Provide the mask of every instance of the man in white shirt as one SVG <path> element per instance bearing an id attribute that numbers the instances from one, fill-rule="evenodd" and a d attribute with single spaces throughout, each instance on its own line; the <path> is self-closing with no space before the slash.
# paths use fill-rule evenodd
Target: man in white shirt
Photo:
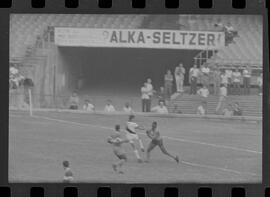
<path id="1" fill-rule="evenodd" d="M 197 91 L 197 94 L 201 97 L 201 101 L 204 102 L 206 107 L 205 108 L 207 112 L 207 100 L 209 95 L 209 91 L 205 85 Z"/>
<path id="2" fill-rule="evenodd" d="M 161 114 L 168 114 L 168 110 L 166 106 L 165 106 L 163 101 L 159 101 L 159 105 L 152 108 L 151 111 L 154 112 Z"/>
<path id="3" fill-rule="evenodd" d="M 149 105 L 150 107 L 150 99 L 149 92 L 147 87 L 147 83 L 144 83 L 144 85 L 141 89 L 141 93 L 142 105 L 142 112 L 149 112 L 150 110 Z"/>
<path id="4" fill-rule="evenodd" d="M 83 110 L 91 112 L 94 112 L 95 110 L 95 108 L 93 104 L 90 104 L 92 103 L 88 100 L 85 100 L 85 102 L 83 106 Z"/>
<path id="5" fill-rule="evenodd" d="M 233 93 L 237 95 L 240 95 L 241 93 L 241 87 L 240 89 L 242 75 L 237 68 L 236 69 L 233 73 L 232 75 L 233 77 Z"/>
<path id="6" fill-rule="evenodd" d="M 227 93 L 227 89 L 225 85 L 223 84 L 221 84 L 220 87 L 219 95 L 219 99 L 215 112 L 216 110 L 217 115 L 219 113 L 220 109 L 224 108 L 223 107 L 223 105 L 226 101 Z"/>
<path id="7" fill-rule="evenodd" d="M 250 88 L 251 74 L 251 70 L 249 66 L 245 66 L 247 67 L 243 70 L 243 94 L 250 94 Z"/>
<path id="8" fill-rule="evenodd" d="M 108 113 L 115 112 L 116 111 L 113 105 L 112 106 L 112 101 L 111 100 L 107 100 L 107 104 L 105 106 L 104 111 Z"/>
<path id="9" fill-rule="evenodd" d="M 195 65 L 191 68 L 190 69 L 189 73 L 190 89 L 190 94 L 196 94 L 197 90 L 197 83 L 200 70 L 198 69 L 196 64 L 193 64 Z"/>
<path id="10" fill-rule="evenodd" d="M 201 67 L 202 79 L 202 83 L 204 87 L 205 85 L 208 89 L 209 87 L 210 80 L 209 76 L 210 72 L 210 67 L 209 69 L 208 64 L 205 65 Z"/>
<path id="11" fill-rule="evenodd" d="M 184 79 L 185 72 L 185 68 L 184 68 L 182 63 L 180 63 L 175 69 L 174 75 L 175 75 L 176 86 L 177 92 L 182 92 L 184 91 L 183 87 Z"/>

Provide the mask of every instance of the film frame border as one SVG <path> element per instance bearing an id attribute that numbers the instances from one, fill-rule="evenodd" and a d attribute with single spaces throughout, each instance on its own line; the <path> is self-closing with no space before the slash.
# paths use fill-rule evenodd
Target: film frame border
<path id="1" fill-rule="evenodd" d="M 98 192 L 98 188 L 110 188 L 112 196 L 130 196 L 133 187 L 144 188 L 145 196 L 163 196 L 166 187 L 177 188 L 179 196 L 198 196 L 198 188 L 211 188 L 211 196 L 230 196 L 233 188 L 245 188 L 245 192 L 247 196 L 262 196 L 266 195 L 265 190 L 269 186 L 270 180 L 270 164 L 270 156 L 267 154 L 270 149 L 270 144 L 268 143 L 270 139 L 270 134 L 266 132 L 270 129 L 270 124 L 268 120 L 270 105 L 269 95 L 270 90 L 269 83 L 269 58 L 268 21 L 268 17 L 264 2 L 259 3 L 260 0 L 246 0 L 246 8 L 242 9 L 235 9 L 229 4 L 230 0 L 213 0 L 213 6 L 209 9 L 200 9 L 198 0 L 184 0 L 180 1 L 179 8 L 165 8 L 165 0 L 146 0 L 146 4 L 144 9 L 138 8 L 132 8 L 131 1 L 113 0 L 113 4 L 111 8 L 99 8 L 97 1 L 79 0 L 81 4 L 76 8 L 69 8 L 65 7 L 64 0 L 45 0 L 45 8 L 31 8 L 31 0 L 12 0 L 12 6 L 9 8 L 0 8 L 0 42 L 2 45 L 0 48 L 0 57 L 4 69 L 0 73 L 0 95 L 2 95 L 0 107 L 1 116 L 0 123 L 1 127 L 0 138 L 0 157 L 5 159 L 0 162 L 0 188 L 10 187 L 11 196 L 30 196 L 31 187 L 40 187 L 44 188 L 45 196 L 57 196 L 64 195 L 64 188 L 69 187 L 78 187 L 78 196 L 97 196 Z M 263 104 L 263 170 L 262 183 L 258 184 L 214 184 L 186 183 L 154 184 L 133 184 L 87 183 L 81 184 L 77 183 L 71 184 L 56 183 L 58 184 L 44 183 L 8 183 L 8 112 L 8 93 L 9 54 L 9 50 L 5 50 L 9 48 L 9 14 L 22 14 L 33 13 L 42 14 L 40 13 L 63 14 L 241 14 L 248 15 L 255 14 L 263 16 L 263 38 L 264 42 L 263 49 L 263 67 L 264 71 Z"/>

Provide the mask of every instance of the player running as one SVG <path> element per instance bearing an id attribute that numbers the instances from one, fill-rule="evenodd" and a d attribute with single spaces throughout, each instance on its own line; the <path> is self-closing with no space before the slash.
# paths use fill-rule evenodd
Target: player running
<path id="1" fill-rule="evenodd" d="M 160 146 L 159 147 L 164 154 L 167 155 L 172 158 L 178 163 L 179 163 L 179 159 L 178 156 L 173 156 L 169 153 L 168 153 L 163 144 L 163 140 L 161 136 L 160 137 L 160 133 L 157 129 L 157 122 L 154 121 L 152 124 L 152 128 L 151 129 L 146 131 L 147 136 L 151 139 L 151 141 L 148 146 L 146 156 L 147 158 L 145 162 L 149 162 L 150 157 L 150 153 L 156 146 Z"/>
<path id="2" fill-rule="evenodd" d="M 137 140 L 139 143 L 141 151 L 144 152 L 144 147 L 142 141 L 139 137 L 137 133 L 136 134 L 136 129 L 142 130 L 146 130 L 144 128 L 140 126 L 136 123 L 133 121 L 135 117 L 134 115 L 130 115 L 129 118 L 129 119 L 126 123 L 126 137 L 129 141 L 132 147 L 138 162 L 141 163 L 142 163 L 142 160 L 137 149 L 136 148 L 134 141 L 135 140 Z"/>
<path id="3" fill-rule="evenodd" d="M 121 160 L 117 162 L 112 165 L 114 171 L 119 173 L 123 174 L 123 171 L 121 170 L 122 166 L 127 160 L 126 154 L 121 145 L 124 143 L 128 143 L 129 141 L 130 140 L 125 140 L 121 138 L 120 129 L 120 125 L 116 125 L 115 128 L 115 132 L 108 138 L 107 142 L 113 145 L 113 151 L 116 156 Z"/>
<path id="4" fill-rule="evenodd" d="M 69 161 L 63 161 L 63 164 L 62 162 L 64 169 L 65 173 L 63 178 L 63 182 L 65 183 L 69 183 L 73 181 L 73 174 L 70 167 Z"/>

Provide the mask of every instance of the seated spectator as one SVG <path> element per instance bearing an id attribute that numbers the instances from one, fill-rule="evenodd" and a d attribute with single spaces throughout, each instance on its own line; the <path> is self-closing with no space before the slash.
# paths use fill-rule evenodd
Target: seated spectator
<path id="1" fill-rule="evenodd" d="M 198 115 L 202 115 L 202 116 L 206 114 L 206 102 L 204 101 L 202 101 L 200 105 L 198 107 L 196 113 Z"/>
<path id="2" fill-rule="evenodd" d="M 240 107 L 238 102 L 235 102 L 233 106 L 233 115 L 236 116 L 242 116 L 242 109 Z"/>
<path id="3" fill-rule="evenodd" d="M 223 113 L 224 116 L 227 117 L 232 117 L 233 113 L 232 106 L 231 104 L 229 105 L 227 106 L 229 107 L 224 108 Z"/>
<path id="4" fill-rule="evenodd" d="M 69 109 L 77 110 L 79 105 L 79 98 L 76 92 L 73 92 L 69 100 L 70 104 Z"/>
<path id="5" fill-rule="evenodd" d="M 83 106 L 83 110 L 93 112 L 95 111 L 95 108 L 93 104 L 90 104 L 92 103 L 88 100 L 85 100 L 85 102 Z"/>
<path id="6" fill-rule="evenodd" d="M 129 113 L 129 114 L 134 112 L 129 103 L 127 102 L 123 108 L 123 110 L 125 113 Z"/>
<path id="7" fill-rule="evenodd" d="M 179 108 L 178 110 L 178 106 L 179 105 L 175 104 L 173 109 L 172 112 L 173 113 L 182 114 L 182 112 Z"/>
<path id="8" fill-rule="evenodd" d="M 115 112 L 116 111 L 114 106 L 112 105 L 112 101 L 111 100 L 107 100 L 107 104 L 105 106 L 104 111 L 110 113 L 111 112 Z"/>
<path id="9" fill-rule="evenodd" d="M 151 111 L 154 112 L 161 114 L 168 114 L 168 110 L 166 106 L 164 105 L 164 101 L 159 101 L 159 105 L 152 108 Z"/>
<path id="10" fill-rule="evenodd" d="M 259 77 L 257 79 L 258 90 L 260 97 L 262 95 L 262 91 L 263 81 L 263 74 L 261 73 Z"/>

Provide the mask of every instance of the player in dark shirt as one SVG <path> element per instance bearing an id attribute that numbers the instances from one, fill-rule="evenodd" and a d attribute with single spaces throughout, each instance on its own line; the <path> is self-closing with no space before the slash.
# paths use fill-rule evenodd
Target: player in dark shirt
<path id="1" fill-rule="evenodd" d="M 157 129 L 157 122 L 153 122 L 152 124 L 152 128 L 151 129 L 146 131 L 147 136 L 151 139 L 151 141 L 148 146 L 146 154 L 147 157 L 146 162 L 149 162 L 150 154 L 151 151 L 157 146 L 159 146 L 160 150 L 166 155 L 172 158 L 178 163 L 179 163 L 179 159 L 178 156 L 174 156 L 169 153 L 168 152 L 164 146 L 163 144 L 163 140 L 161 136 L 160 137 L 160 133 Z"/>

